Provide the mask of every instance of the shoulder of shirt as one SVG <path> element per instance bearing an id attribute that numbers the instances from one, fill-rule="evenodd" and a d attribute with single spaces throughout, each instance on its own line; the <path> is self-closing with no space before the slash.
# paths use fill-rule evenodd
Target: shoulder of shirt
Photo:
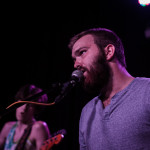
<path id="1" fill-rule="evenodd" d="M 136 77 L 135 79 L 142 81 L 145 81 L 150 82 L 150 78 L 146 77 Z"/>
<path id="2" fill-rule="evenodd" d="M 138 81 L 139 85 L 140 84 L 150 85 L 150 78 L 144 77 L 137 77 L 136 76 L 135 81 Z"/>
<path id="3" fill-rule="evenodd" d="M 97 101 L 101 100 L 99 98 L 99 96 L 97 96 L 95 97 L 88 102 L 83 108 L 82 111 L 85 111 L 91 109 L 96 105 L 94 104 L 98 102 Z"/>

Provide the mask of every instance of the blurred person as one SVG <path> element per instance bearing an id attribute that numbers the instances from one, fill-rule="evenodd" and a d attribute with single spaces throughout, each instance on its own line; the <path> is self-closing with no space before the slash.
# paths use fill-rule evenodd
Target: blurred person
<path id="1" fill-rule="evenodd" d="M 35 118 L 36 115 L 42 111 L 42 106 L 38 106 L 33 104 L 30 104 L 26 103 L 16 109 L 16 120 L 18 121 L 14 121 L 6 122 L 2 129 L 0 133 L 0 150 L 39 150 L 44 141 L 50 138 L 50 131 L 46 122 L 42 121 L 37 121 Z M 31 84 L 27 84 L 27 85 L 22 86 L 18 91 L 15 96 L 15 101 L 19 101 L 34 95 L 42 91 L 42 89 L 37 87 L 36 86 Z M 48 102 L 48 98 L 46 94 L 43 95 L 31 100 L 35 102 L 46 103 Z"/>
<path id="2" fill-rule="evenodd" d="M 86 91 L 96 96 L 86 104 L 82 110 L 80 118 L 79 129 L 79 138 L 80 150 L 142 150 L 150 150 L 150 78 L 146 77 L 133 77 L 127 70 L 126 62 L 124 52 L 124 48 L 121 40 L 116 33 L 108 29 L 104 28 L 92 28 L 94 29 L 89 29 L 78 34 L 71 38 L 68 46 L 72 52 L 72 57 L 74 61 L 74 68 L 78 69 L 82 71 L 84 76 L 83 86 Z M 136 56 L 136 49 L 135 54 Z"/>

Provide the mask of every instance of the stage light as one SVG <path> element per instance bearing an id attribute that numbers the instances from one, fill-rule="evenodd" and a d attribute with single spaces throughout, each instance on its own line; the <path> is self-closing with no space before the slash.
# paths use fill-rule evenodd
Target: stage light
<path id="1" fill-rule="evenodd" d="M 150 0 L 138 0 L 138 3 L 142 6 L 144 7 L 150 5 Z"/>

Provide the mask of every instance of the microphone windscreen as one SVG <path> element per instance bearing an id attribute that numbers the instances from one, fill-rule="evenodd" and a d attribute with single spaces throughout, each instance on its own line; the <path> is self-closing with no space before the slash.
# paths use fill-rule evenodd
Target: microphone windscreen
<path id="1" fill-rule="evenodd" d="M 83 72 L 79 70 L 76 70 L 72 72 L 71 79 L 76 80 L 74 81 L 81 82 L 82 81 L 84 76 L 83 77 Z"/>

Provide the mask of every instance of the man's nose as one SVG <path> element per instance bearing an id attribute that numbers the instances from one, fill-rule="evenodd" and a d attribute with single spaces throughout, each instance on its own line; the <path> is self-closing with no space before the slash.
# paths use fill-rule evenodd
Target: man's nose
<path id="1" fill-rule="evenodd" d="M 81 59 L 80 58 L 76 58 L 75 62 L 74 63 L 74 68 L 79 69 L 81 66 Z"/>

